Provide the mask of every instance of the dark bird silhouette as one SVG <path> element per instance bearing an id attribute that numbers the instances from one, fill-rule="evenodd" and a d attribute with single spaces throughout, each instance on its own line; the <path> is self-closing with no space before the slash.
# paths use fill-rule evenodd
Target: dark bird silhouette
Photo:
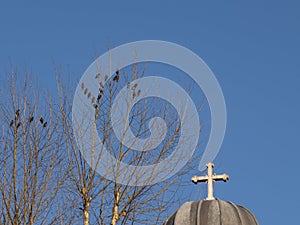
<path id="1" fill-rule="evenodd" d="M 117 75 L 113 78 L 113 82 L 114 81 L 118 82 L 119 80 L 119 71 L 117 69 L 116 74 Z"/>
<path id="2" fill-rule="evenodd" d="M 29 119 L 29 123 L 31 123 L 33 121 L 34 117 L 32 115 Z"/>
<path id="3" fill-rule="evenodd" d="M 117 75 L 113 78 L 113 82 L 114 81 L 118 82 L 119 80 L 119 75 Z"/>
<path id="4" fill-rule="evenodd" d="M 94 103 L 95 101 L 95 99 L 94 95 L 91 99 L 91 102 Z"/>
<path id="5" fill-rule="evenodd" d="M 20 109 L 19 109 L 15 111 L 15 115 L 16 117 L 20 117 Z"/>
<path id="6" fill-rule="evenodd" d="M 85 96 L 86 95 L 88 91 L 87 87 L 84 91 Z"/>
<path id="7" fill-rule="evenodd" d="M 46 128 L 47 127 L 47 123 L 46 121 L 43 125 L 43 128 Z"/>
<path id="8" fill-rule="evenodd" d="M 21 123 L 18 123 L 16 128 L 18 129 L 20 127 Z"/>
<path id="9" fill-rule="evenodd" d="M 41 116 L 40 121 L 40 123 L 43 124 L 44 122 L 44 120 Z"/>
<path id="10" fill-rule="evenodd" d="M 82 82 L 81 87 L 82 91 L 84 88 L 84 83 Z"/>
<path id="11" fill-rule="evenodd" d="M 135 91 L 132 91 L 131 96 L 133 98 L 137 97 L 136 96 L 136 95 Z"/>
<path id="12" fill-rule="evenodd" d="M 99 82 L 100 87 L 103 88 L 104 88 L 104 86 L 102 82 Z"/>
<path id="13" fill-rule="evenodd" d="M 96 73 L 95 79 L 98 79 L 102 76 L 101 75 L 99 72 L 97 75 Z"/>
<path id="14" fill-rule="evenodd" d="M 139 89 L 137 93 L 137 97 L 141 94 L 141 90 Z"/>
<path id="15" fill-rule="evenodd" d="M 102 94 L 104 93 L 103 89 L 99 88 L 99 93 Z"/>
<path id="16" fill-rule="evenodd" d="M 12 124 L 13 126 L 14 120 L 12 120 L 9 125 L 11 128 Z"/>
<path id="17" fill-rule="evenodd" d="M 89 99 L 91 97 L 91 93 L 89 92 L 87 96 Z"/>
<path id="18" fill-rule="evenodd" d="M 97 100 L 98 104 L 102 96 L 101 94 L 98 94 Z"/>

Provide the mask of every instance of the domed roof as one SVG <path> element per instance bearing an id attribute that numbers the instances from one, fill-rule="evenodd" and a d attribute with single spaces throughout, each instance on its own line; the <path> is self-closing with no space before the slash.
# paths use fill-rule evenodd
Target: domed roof
<path id="1" fill-rule="evenodd" d="M 236 205 L 231 202 L 226 202 L 219 199 L 215 199 L 211 200 L 202 200 L 198 202 L 188 202 L 184 204 L 174 213 L 165 221 L 163 225 L 221 225 L 259 225 L 256 219 L 252 213 L 248 210 L 242 206 Z"/>

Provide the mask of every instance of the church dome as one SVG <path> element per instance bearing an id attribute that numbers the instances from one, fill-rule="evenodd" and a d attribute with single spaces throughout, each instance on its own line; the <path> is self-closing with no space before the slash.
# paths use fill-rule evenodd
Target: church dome
<path id="1" fill-rule="evenodd" d="M 165 221 L 163 225 L 221 225 L 259 225 L 256 219 L 252 213 L 247 209 L 241 206 L 233 204 L 232 202 L 226 202 L 219 199 L 215 199 L 211 200 L 202 200 L 198 202 L 188 202 L 184 204 L 174 213 Z"/>

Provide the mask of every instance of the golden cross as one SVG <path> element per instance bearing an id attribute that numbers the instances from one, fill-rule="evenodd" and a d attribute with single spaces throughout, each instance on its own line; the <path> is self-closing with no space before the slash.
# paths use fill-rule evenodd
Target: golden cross
<path id="1" fill-rule="evenodd" d="M 229 180 L 229 176 L 228 175 L 224 173 L 223 175 L 219 175 L 213 174 L 213 170 L 214 164 L 211 162 L 206 165 L 208 170 L 208 174 L 205 176 L 195 176 L 192 178 L 192 182 L 196 184 L 199 182 L 206 182 L 208 185 L 208 195 L 206 199 L 207 200 L 211 200 L 215 199 L 213 195 L 213 182 L 216 181 L 222 180 L 225 182 Z"/>

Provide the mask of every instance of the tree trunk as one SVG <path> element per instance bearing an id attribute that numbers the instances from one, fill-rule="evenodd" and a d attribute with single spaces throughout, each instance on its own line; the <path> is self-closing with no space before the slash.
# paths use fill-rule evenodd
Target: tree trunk
<path id="1" fill-rule="evenodd" d="M 83 212 L 84 218 L 84 225 L 89 225 L 89 205 L 90 205 L 89 201 L 86 201 L 84 204 L 84 208 Z"/>
<path id="2" fill-rule="evenodd" d="M 118 207 L 120 199 L 120 193 L 121 192 L 117 191 L 115 197 L 115 202 L 113 208 L 113 214 L 111 222 L 111 225 L 116 225 L 118 220 L 120 219 L 119 216 L 119 207 Z"/>

